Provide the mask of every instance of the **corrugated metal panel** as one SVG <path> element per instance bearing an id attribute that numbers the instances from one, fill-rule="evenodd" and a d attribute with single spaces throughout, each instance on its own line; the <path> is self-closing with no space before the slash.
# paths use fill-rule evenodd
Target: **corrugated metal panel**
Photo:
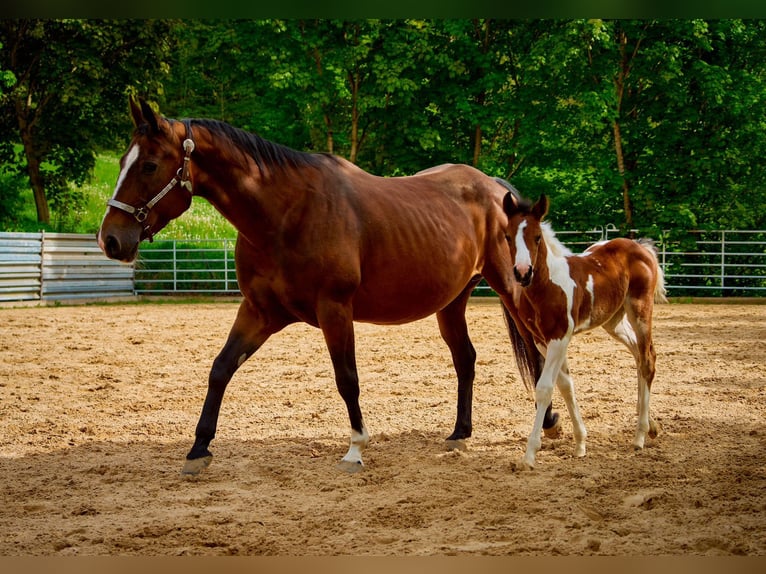
<path id="1" fill-rule="evenodd" d="M 0 301 L 35 300 L 40 298 L 42 257 L 41 255 L 42 233 L 0 233 Z"/>
<path id="2" fill-rule="evenodd" d="M 46 233 L 0 233 L 0 301 L 54 300 L 134 296 L 134 267 L 105 258 L 92 235 Z"/>

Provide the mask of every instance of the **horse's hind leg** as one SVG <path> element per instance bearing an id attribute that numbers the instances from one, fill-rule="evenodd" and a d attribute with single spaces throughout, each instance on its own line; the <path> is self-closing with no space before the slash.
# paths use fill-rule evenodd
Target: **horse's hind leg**
<path id="1" fill-rule="evenodd" d="M 215 436 L 222 399 L 227 386 L 236 371 L 247 358 L 257 351 L 270 335 L 284 327 L 285 323 L 276 324 L 267 322 L 262 315 L 246 301 L 243 301 L 224 347 L 214 361 L 209 376 L 207 393 L 195 434 L 196 438 L 193 446 L 187 455 L 182 474 L 195 476 L 211 463 L 212 456 L 208 446 Z"/>
<path id="2" fill-rule="evenodd" d="M 636 450 L 643 449 L 647 435 L 651 438 L 655 438 L 658 433 L 658 424 L 650 417 L 650 397 L 651 387 L 655 374 L 655 367 L 656 355 L 652 341 L 651 332 L 651 321 L 652 305 L 647 306 L 637 304 L 632 300 L 627 302 L 625 312 L 617 317 L 609 324 L 604 326 L 608 333 L 627 347 L 636 361 L 638 385 L 637 416 L 637 426 L 633 444 Z"/>
<path id="3" fill-rule="evenodd" d="M 472 395 L 475 370 L 476 352 L 469 338 L 465 316 L 467 303 L 474 288 L 479 279 L 478 278 L 471 281 L 456 299 L 452 301 L 449 305 L 437 313 L 437 318 L 441 336 L 449 347 L 458 380 L 457 416 L 454 431 L 447 439 L 448 448 L 465 449 L 464 439 L 469 438 L 472 433 Z"/>

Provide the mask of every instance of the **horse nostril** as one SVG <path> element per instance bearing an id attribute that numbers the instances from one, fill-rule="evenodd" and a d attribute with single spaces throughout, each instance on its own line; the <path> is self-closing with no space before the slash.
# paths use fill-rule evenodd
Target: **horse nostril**
<path id="1" fill-rule="evenodd" d="M 105 245 L 105 252 L 107 256 L 113 259 L 117 259 L 120 251 L 120 242 L 116 237 L 112 235 L 108 235 L 106 238 L 104 245 Z"/>

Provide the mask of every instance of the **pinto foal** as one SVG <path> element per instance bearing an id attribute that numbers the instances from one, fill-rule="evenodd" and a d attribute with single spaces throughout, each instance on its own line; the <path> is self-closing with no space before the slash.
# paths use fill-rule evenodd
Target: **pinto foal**
<path id="1" fill-rule="evenodd" d="M 653 439 L 657 434 L 657 426 L 649 413 L 650 390 L 655 373 L 655 353 L 651 334 L 653 303 L 666 301 L 663 274 L 651 243 L 619 238 L 595 244 L 579 255 L 574 255 L 557 240 L 549 224 L 541 221 L 547 213 L 549 204 L 545 194 L 534 204 L 518 200 L 509 193 L 504 199 L 504 210 L 508 216 L 507 239 L 511 255 L 514 276 L 518 284 L 516 295 L 519 319 L 532 334 L 536 344 L 545 358 L 545 364 L 535 388 L 536 417 L 520 467 L 526 470 L 534 468 L 536 452 L 540 449 L 543 417 L 552 397 L 554 382 L 562 394 L 573 422 L 575 456 L 585 457 L 586 430 L 575 399 L 574 387 L 567 363 L 567 346 L 574 335 L 600 326 L 629 349 L 635 358 L 638 372 L 638 424 L 633 444 L 636 451 L 643 448 L 646 435 Z"/>

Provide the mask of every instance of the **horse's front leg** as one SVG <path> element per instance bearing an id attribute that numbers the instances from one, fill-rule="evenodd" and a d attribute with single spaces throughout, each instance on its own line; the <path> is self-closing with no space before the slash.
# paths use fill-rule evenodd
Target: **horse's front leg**
<path id="1" fill-rule="evenodd" d="M 207 393 L 195 433 L 195 442 L 187 456 L 185 464 L 181 472 L 185 475 L 197 475 L 212 462 L 212 454 L 209 450 L 209 445 L 215 436 L 221 404 L 227 386 L 236 371 L 248 357 L 255 353 L 271 334 L 282 328 L 284 324 L 275 329 L 273 323 L 267 322 L 262 315 L 246 301 L 243 301 L 224 347 L 214 361 L 209 376 Z"/>
<path id="2" fill-rule="evenodd" d="M 448 346 L 450 350 L 458 381 L 457 416 L 453 433 L 447 439 L 447 448 L 465 450 L 465 440 L 472 435 L 472 395 L 475 372 L 476 353 L 469 337 L 465 315 L 467 303 L 474 288 L 480 278 L 474 278 L 454 301 L 437 313 L 437 318 L 441 336 Z"/>
<path id="3" fill-rule="evenodd" d="M 565 337 L 564 339 L 552 341 L 548 343 L 544 366 L 535 387 L 536 414 L 531 432 L 528 439 L 526 452 L 518 466 L 522 470 L 530 470 L 534 469 L 536 454 L 542 443 L 542 432 L 543 424 L 546 419 L 546 413 L 551 402 L 555 383 L 566 357 L 567 348 L 570 337 Z"/>
<path id="4" fill-rule="evenodd" d="M 353 314 L 350 306 L 332 302 L 327 302 L 319 306 L 318 315 L 319 325 L 323 333 L 330 355 L 334 370 L 337 388 L 347 407 L 351 428 L 351 438 L 349 450 L 338 465 L 340 469 L 354 474 L 363 468 L 362 452 L 369 442 L 369 435 L 364 425 L 359 402 L 359 392 L 358 376 L 355 357 L 355 346 L 353 320 Z"/>

